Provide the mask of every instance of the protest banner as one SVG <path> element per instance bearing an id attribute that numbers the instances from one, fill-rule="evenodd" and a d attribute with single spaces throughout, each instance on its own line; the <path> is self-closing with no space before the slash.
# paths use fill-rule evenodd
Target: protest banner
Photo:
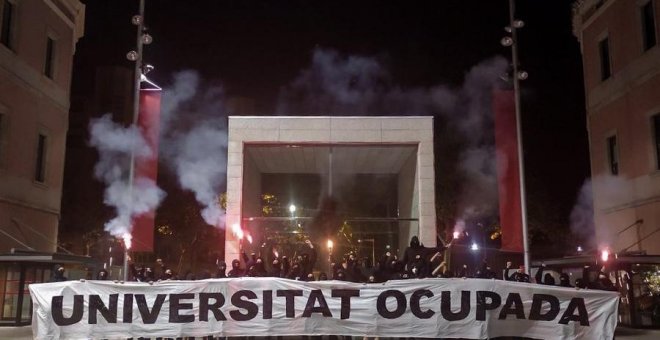
<path id="1" fill-rule="evenodd" d="M 614 292 L 588 290 L 484 279 L 432 279 L 398 280 L 372 284 L 329 281 L 306 282 L 275 278 L 240 278 L 194 281 L 164 281 L 151 284 L 134 282 L 118 283 L 103 281 L 74 281 L 29 285 L 33 306 L 33 334 L 36 339 L 127 338 L 148 337 L 328 335 L 373 336 L 383 337 L 466 338 L 478 339 L 505 336 L 553 339 L 612 339 L 617 321 L 618 294 Z"/>

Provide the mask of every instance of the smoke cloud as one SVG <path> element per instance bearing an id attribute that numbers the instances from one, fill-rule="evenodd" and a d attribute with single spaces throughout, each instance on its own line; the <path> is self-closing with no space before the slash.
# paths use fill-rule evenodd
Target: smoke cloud
<path id="1" fill-rule="evenodd" d="M 301 72 L 290 84 L 282 88 L 273 113 L 280 115 L 442 115 L 453 130 L 460 131 L 465 147 L 456 166 L 464 180 L 457 216 L 468 219 L 480 214 L 494 213 L 497 206 L 497 185 L 492 131 L 491 94 L 494 85 L 506 70 L 508 63 L 504 58 L 498 57 L 479 63 L 467 73 L 462 87 L 454 87 L 444 84 L 422 88 L 404 88 L 394 84 L 390 73 L 378 59 L 362 56 L 345 56 L 333 50 L 316 49 L 309 67 Z M 217 200 L 225 180 L 227 151 L 226 98 L 223 87 L 206 84 L 195 71 L 185 71 L 174 74 L 172 84 L 163 90 L 161 110 L 161 155 L 175 172 L 181 187 L 194 192 L 196 199 L 202 206 L 201 215 L 209 225 L 224 226 L 224 214 Z M 91 144 L 99 150 L 101 158 L 95 170 L 96 176 L 107 184 L 105 203 L 116 208 L 118 217 L 107 223 L 106 228 L 114 234 L 126 233 L 131 217 L 157 207 L 165 195 L 153 182 L 136 181 L 131 195 L 126 182 L 127 156 L 133 147 L 137 156 L 149 155 L 151 151 L 135 128 L 124 128 L 112 123 L 108 115 L 90 124 Z"/>
<path id="2" fill-rule="evenodd" d="M 218 227 L 224 227 L 224 212 L 219 203 L 218 197 L 226 176 L 227 138 L 227 129 L 225 115 L 225 96 L 223 88 L 218 86 L 210 86 L 203 90 L 204 85 L 198 74 L 193 71 L 182 71 L 173 76 L 173 85 L 164 90 L 162 112 L 165 122 L 165 129 L 161 136 L 164 157 L 176 174 L 181 188 L 194 192 L 197 202 L 203 206 L 201 214 L 207 224 Z"/>
<path id="3" fill-rule="evenodd" d="M 110 115 L 106 114 L 100 118 L 91 120 L 89 127 L 91 137 L 89 143 L 99 151 L 99 160 L 94 169 L 95 177 L 105 183 L 107 187 L 104 193 L 104 204 L 115 208 L 117 216 L 105 224 L 105 230 L 115 236 L 122 236 L 131 231 L 131 222 L 133 218 L 156 208 L 165 197 L 165 193 L 151 180 L 143 178 L 137 178 L 131 185 L 128 181 L 128 166 L 132 150 L 135 158 L 148 157 L 152 156 L 152 151 L 136 127 L 130 127 L 126 128 L 113 122 Z"/>
<path id="4" fill-rule="evenodd" d="M 578 193 L 576 201 L 570 216 L 570 225 L 572 233 L 585 242 L 591 248 L 598 246 L 607 246 L 613 244 L 615 240 L 617 232 L 626 227 L 625 225 L 604 225 L 599 230 L 597 241 L 594 241 L 595 224 L 594 213 L 598 210 L 607 210 L 628 201 L 631 186 L 628 180 L 619 176 L 605 175 L 600 175 L 591 179 L 587 179 L 583 184 Z M 598 195 L 594 196 L 593 190 L 594 186 L 598 191 Z M 607 223 L 607 221 L 601 221 L 598 223 Z M 630 221 L 631 224 L 636 221 Z"/>
<path id="5" fill-rule="evenodd" d="M 503 58 L 497 57 L 485 61 L 473 67 L 466 75 L 462 86 L 454 88 L 446 84 L 439 84 L 429 88 L 403 88 L 394 84 L 390 73 L 377 59 L 363 56 L 344 56 L 333 50 L 316 49 L 313 54 L 311 65 L 300 73 L 289 85 L 282 88 L 276 110 L 278 115 L 354 115 L 358 116 L 381 115 L 442 115 L 452 129 L 458 131 L 463 138 L 464 149 L 459 158 L 458 170 L 463 176 L 464 181 L 459 201 L 457 215 L 464 220 L 488 214 L 495 214 L 498 206 L 497 177 L 494 143 L 491 94 L 494 86 L 506 72 L 509 63 Z"/>

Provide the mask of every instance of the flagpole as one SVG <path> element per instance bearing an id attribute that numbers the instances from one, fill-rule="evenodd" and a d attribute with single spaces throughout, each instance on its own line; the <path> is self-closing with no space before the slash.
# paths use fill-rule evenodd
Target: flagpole
<path id="1" fill-rule="evenodd" d="M 519 179 L 521 210 L 524 264 L 526 273 L 530 274 L 530 258 L 528 234 L 526 195 L 525 178 L 525 173 L 521 119 L 520 88 L 520 78 L 526 78 L 527 74 L 519 70 L 518 51 L 518 42 L 517 29 L 523 27 L 523 22 L 515 19 L 515 0 L 509 0 L 509 16 L 512 42 L 511 47 L 512 53 L 513 73 L 512 77 L 514 90 L 514 102 L 516 121 L 517 137 L 518 141 L 517 145 L 518 157 Z"/>
<path id="2" fill-rule="evenodd" d="M 140 85 L 142 77 L 142 60 L 143 46 L 144 16 L 145 0 L 140 0 L 139 5 L 139 14 L 133 17 L 132 22 L 137 26 L 136 45 L 137 49 L 135 57 L 134 74 L 133 110 L 132 113 L 132 126 L 137 126 L 139 114 Z M 128 186 L 128 190 L 129 198 L 132 200 L 133 191 L 135 154 L 133 145 L 131 149 L 129 169 Z M 129 247 L 125 238 L 124 240 L 124 267 L 123 280 L 128 281 L 128 267 Z M 130 59 L 130 56 L 126 56 Z M 129 55 L 133 52 L 132 50 Z M 130 229 L 132 230 L 132 225 Z"/>

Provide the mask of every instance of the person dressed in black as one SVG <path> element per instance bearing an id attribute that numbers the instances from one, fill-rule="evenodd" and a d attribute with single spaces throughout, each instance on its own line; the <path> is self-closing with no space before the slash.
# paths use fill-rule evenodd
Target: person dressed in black
<path id="1" fill-rule="evenodd" d="M 268 273 L 265 267 L 265 263 L 261 257 L 258 257 L 255 262 L 254 267 L 254 276 L 259 277 L 267 277 Z"/>
<path id="2" fill-rule="evenodd" d="M 108 278 L 108 273 L 106 269 L 101 269 L 97 274 L 96 280 L 107 280 Z"/>
<path id="3" fill-rule="evenodd" d="M 505 276 L 505 280 L 512 281 L 529 283 L 530 281 L 530 277 L 529 275 L 525 273 L 525 267 L 522 265 L 519 266 L 518 270 L 509 276 L 508 275 L 509 272 L 511 268 L 511 263 L 510 261 L 506 263 Z"/>
<path id="4" fill-rule="evenodd" d="M 420 242 L 417 236 L 413 236 L 411 239 L 410 244 L 405 250 L 403 259 L 403 263 L 405 267 L 405 270 L 409 271 L 412 269 L 414 262 L 418 261 L 421 258 L 426 255 L 426 250 L 424 246 Z"/>
<path id="5" fill-rule="evenodd" d="M 496 276 L 496 272 L 492 271 L 486 260 L 484 259 L 481 266 L 480 267 L 475 275 L 476 278 L 490 279 L 494 279 Z"/>
<path id="6" fill-rule="evenodd" d="M 59 282 L 68 281 L 68 278 L 64 276 L 65 269 L 62 265 L 56 264 L 54 267 L 51 277 L 49 281 L 50 282 Z"/>
<path id="7" fill-rule="evenodd" d="M 573 287 L 570 282 L 570 278 L 568 274 L 564 273 L 562 273 L 561 275 L 560 273 L 559 286 L 564 287 Z"/>
<path id="8" fill-rule="evenodd" d="M 245 274 L 243 270 L 240 266 L 240 262 L 237 258 L 232 261 L 232 269 L 228 272 L 227 277 L 234 278 L 241 277 Z"/>
<path id="9" fill-rule="evenodd" d="M 555 280 L 553 276 L 549 273 L 547 273 L 543 275 L 544 270 L 546 266 L 543 262 L 540 267 L 538 269 L 535 275 L 535 279 L 536 283 L 547 285 L 555 285 Z"/>
<path id="10" fill-rule="evenodd" d="M 226 272 L 226 263 L 223 261 L 217 261 L 216 263 L 217 270 L 215 276 L 215 278 L 225 278 L 227 277 Z"/>
<path id="11" fill-rule="evenodd" d="M 617 291 L 617 289 L 612 282 L 603 271 L 600 271 L 596 280 L 592 283 L 591 288 L 595 289 L 611 291 Z"/>

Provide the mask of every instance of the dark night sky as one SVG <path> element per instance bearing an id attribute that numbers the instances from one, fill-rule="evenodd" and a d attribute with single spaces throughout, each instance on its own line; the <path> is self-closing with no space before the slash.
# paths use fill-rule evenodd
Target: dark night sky
<path id="1" fill-rule="evenodd" d="M 393 75 L 393 82 L 403 87 L 417 87 L 443 83 L 459 86 L 468 69 L 479 62 L 497 55 L 510 57 L 510 51 L 499 43 L 508 22 L 508 8 L 506 0 L 380 1 L 242 1 L 188 1 L 148 0 L 145 18 L 155 42 L 145 49 L 145 61 L 157 66 L 149 77 L 164 85 L 170 81 L 172 72 L 185 69 L 197 69 L 206 80 L 223 82 L 229 94 L 254 98 L 260 115 L 270 113 L 281 87 L 287 85 L 308 65 L 315 47 L 334 49 L 342 53 L 373 56 L 384 62 Z M 559 205 L 559 212 L 566 221 L 580 185 L 589 172 L 581 61 L 578 41 L 571 33 L 571 0 L 539 1 L 518 1 L 518 17 L 526 23 L 519 36 L 521 65 L 531 76 L 523 84 L 523 122 L 526 163 L 530 196 Z M 135 45 L 135 26 L 130 24 L 130 17 L 136 13 L 137 0 L 86 0 L 86 33 L 78 43 L 75 61 L 73 92 L 82 87 L 91 71 L 90 65 L 130 65 L 124 54 Z"/>

